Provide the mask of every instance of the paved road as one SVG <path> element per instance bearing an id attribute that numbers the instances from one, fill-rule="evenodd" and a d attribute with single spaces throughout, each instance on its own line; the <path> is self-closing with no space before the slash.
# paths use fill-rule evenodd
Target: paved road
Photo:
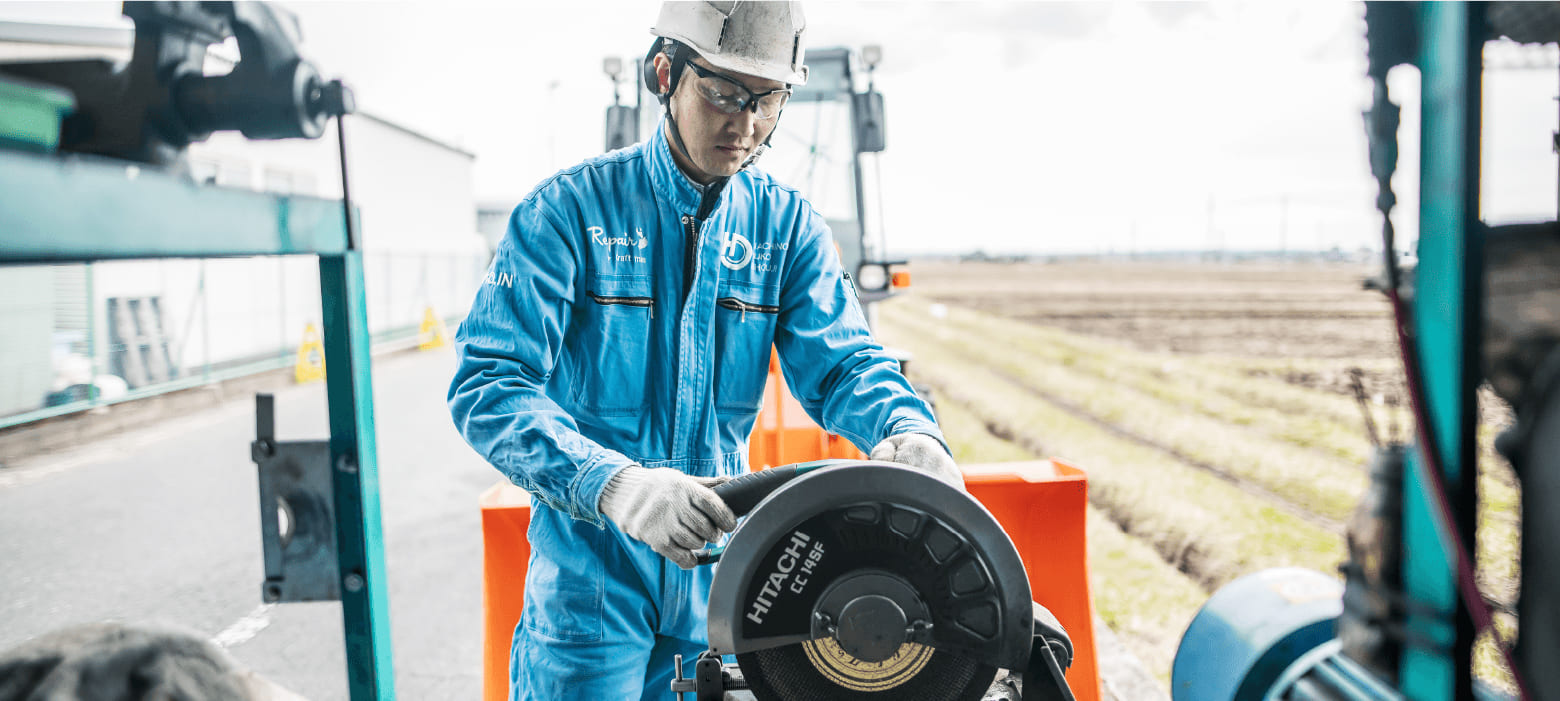
<path id="1" fill-rule="evenodd" d="M 336 603 L 261 605 L 262 562 L 259 541 L 256 473 L 248 450 L 254 434 L 253 400 L 237 400 L 212 410 L 0 470 L 0 650 L 41 633 L 76 623 L 105 620 L 174 622 L 214 637 L 246 664 L 307 698 L 322 701 L 347 698 L 340 607 Z M 374 387 L 397 696 L 408 699 L 476 699 L 481 691 L 481 539 L 476 497 L 499 476 L 455 434 L 443 398 L 455 362 L 451 351 L 445 350 L 376 357 Z M 277 388 L 277 431 L 280 440 L 323 439 L 328 433 L 322 385 Z"/>

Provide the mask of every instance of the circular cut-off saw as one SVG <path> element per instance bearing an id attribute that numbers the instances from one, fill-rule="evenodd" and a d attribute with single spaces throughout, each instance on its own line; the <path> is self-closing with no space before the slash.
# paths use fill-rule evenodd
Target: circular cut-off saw
<path id="1" fill-rule="evenodd" d="M 893 701 L 1016 700 L 1073 701 L 1062 673 L 1072 662 L 1072 643 L 1052 614 L 1032 600 L 1027 575 L 1018 553 L 993 516 L 971 496 L 919 470 L 885 462 L 830 460 L 781 467 L 745 475 L 715 488 L 735 513 L 746 517 L 723 547 L 700 552 L 700 562 L 718 562 L 707 610 L 710 649 L 699 657 L 689 677 L 679 656 L 671 689 L 680 701 L 690 692 L 696 701 L 755 699 L 759 701 L 808 699 Z M 737 664 L 723 664 L 723 655 L 734 655 Z"/>

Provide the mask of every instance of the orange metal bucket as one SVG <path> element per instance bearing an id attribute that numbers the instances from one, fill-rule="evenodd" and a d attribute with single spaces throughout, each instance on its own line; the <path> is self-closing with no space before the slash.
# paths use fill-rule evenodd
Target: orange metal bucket
<path id="1" fill-rule="evenodd" d="M 1066 677 L 1078 701 L 1101 700 L 1093 627 L 1094 616 L 1087 566 L 1087 546 L 1085 534 L 1087 482 L 1084 471 L 1056 460 L 1027 462 L 963 466 L 969 491 L 990 510 L 1014 543 L 1026 568 L 1034 599 L 1052 611 L 1069 633 L 1075 648 L 1075 659 Z M 481 495 L 484 553 L 485 655 L 484 667 L 484 698 L 488 701 L 502 701 L 507 698 L 510 643 L 522 610 L 525 573 L 530 551 L 526 536 L 530 514 L 528 495 L 508 483 L 498 483 Z M 813 458 L 786 456 L 789 463 Z"/>
<path id="2" fill-rule="evenodd" d="M 503 701 L 508 698 L 510 652 L 513 633 L 522 613 L 525 581 L 530 555 L 530 547 L 527 534 L 530 518 L 530 498 L 525 491 L 502 480 L 483 492 L 479 499 L 483 537 L 484 667 L 484 700 Z"/>
<path id="3" fill-rule="evenodd" d="M 790 392 L 780 369 L 777 356 L 772 349 L 763 401 L 749 441 L 751 469 L 756 470 L 782 465 L 832 458 L 849 459 L 865 459 L 865 455 L 847 440 L 829 433 L 814 423 Z"/>
<path id="4" fill-rule="evenodd" d="M 1094 613 L 1088 568 L 1086 531 L 1087 479 L 1084 471 L 1059 460 L 962 465 L 969 492 L 994 515 L 1019 552 L 1030 582 L 1032 599 L 1052 611 L 1067 632 L 1075 648 L 1074 660 L 1065 677 L 1077 701 L 1097 701 L 1104 698 L 1101 692 L 1094 636 Z"/>

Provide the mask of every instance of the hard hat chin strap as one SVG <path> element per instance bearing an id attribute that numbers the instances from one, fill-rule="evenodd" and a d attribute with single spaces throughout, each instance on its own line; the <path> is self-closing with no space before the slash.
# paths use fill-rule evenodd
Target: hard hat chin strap
<path id="1" fill-rule="evenodd" d="M 669 108 L 666 108 L 665 113 L 673 139 L 677 147 L 685 158 L 691 163 L 693 162 L 692 156 L 685 144 L 681 136 L 679 128 L 676 121 Z"/>
<path id="2" fill-rule="evenodd" d="M 760 157 L 769 149 L 769 137 L 766 137 L 766 141 L 756 147 L 749 156 L 742 164 L 739 168 L 739 171 L 747 168 L 757 162 Z M 770 138 L 774 132 L 771 129 Z"/>
<path id="3" fill-rule="evenodd" d="M 692 161 L 692 157 L 683 139 L 670 106 L 671 96 L 675 93 L 680 81 L 680 77 L 688 60 L 688 49 L 679 42 L 658 38 L 653 43 L 645 58 L 644 71 L 646 82 L 656 87 L 654 91 L 668 121 L 673 140 L 684 157 Z M 663 92 L 659 90 L 659 77 L 654 68 L 654 59 L 656 55 L 665 52 L 671 63 L 667 90 Z"/>

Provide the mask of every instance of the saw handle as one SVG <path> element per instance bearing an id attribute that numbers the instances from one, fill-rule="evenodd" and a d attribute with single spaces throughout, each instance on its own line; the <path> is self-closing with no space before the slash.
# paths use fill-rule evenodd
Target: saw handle
<path id="1" fill-rule="evenodd" d="M 713 488 L 714 493 L 720 496 L 736 517 L 744 516 L 773 491 L 800 474 L 802 465 L 787 465 L 779 467 L 752 472 L 736 477 Z"/>
<path id="2" fill-rule="evenodd" d="M 744 516 L 771 493 L 794 478 L 813 470 L 842 462 L 837 460 L 821 460 L 811 462 L 788 465 L 747 473 L 712 488 L 738 518 Z M 694 550 L 694 554 L 697 565 L 709 564 L 718 560 L 724 551 L 724 546 Z"/>

